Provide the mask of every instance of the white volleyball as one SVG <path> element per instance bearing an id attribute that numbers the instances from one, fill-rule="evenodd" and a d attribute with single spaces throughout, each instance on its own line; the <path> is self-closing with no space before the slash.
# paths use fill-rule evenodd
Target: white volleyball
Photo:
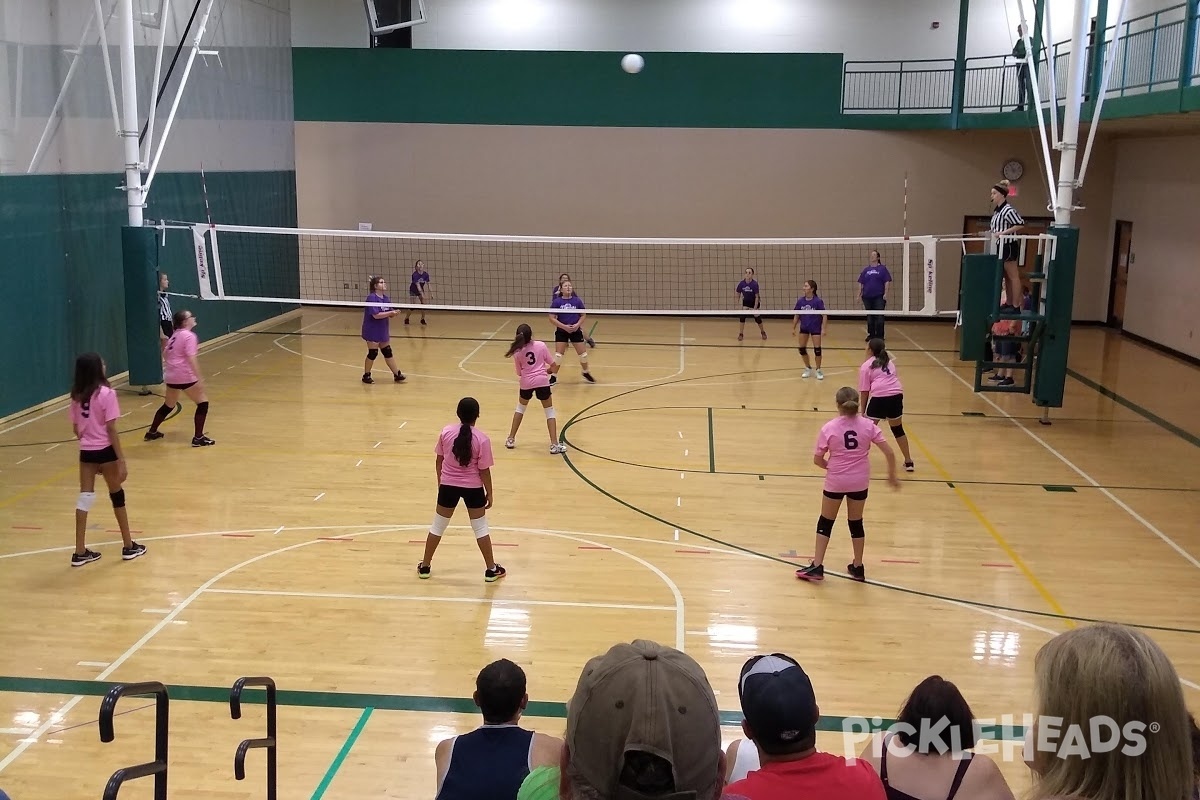
<path id="1" fill-rule="evenodd" d="M 644 58 L 640 55 L 631 53 L 624 56 L 621 61 L 621 65 L 623 70 L 628 73 L 633 74 L 639 73 L 644 68 Z"/>

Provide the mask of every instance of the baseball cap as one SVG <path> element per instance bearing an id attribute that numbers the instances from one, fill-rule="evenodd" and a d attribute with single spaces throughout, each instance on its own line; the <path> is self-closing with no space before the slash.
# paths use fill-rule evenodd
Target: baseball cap
<path id="1" fill-rule="evenodd" d="M 721 742 L 719 713 L 714 693 L 702 668 L 694 659 L 679 651 L 648 640 L 615 645 L 606 654 L 591 659 L 585 666 L 568 707 L 566 739 L 573 770 L 603 797 L 615 800 L 648 797 L 635 789 L 621 784 L 627 753 L 641 752 L 660 757 L 671 765 L 675 791 L 654 796 L 660 800 L 695 798 L 698 792 L 720 785 L 718 770 Z"/>
<path id="2" fill-rule="evenodd" d="M 784 754 L 795 751 L 800 743 L 814 736 L 818 710 L 814 691 L 809 677 L 794 659 L 784 654 L 756 655 L 743 666 L 739 682 L 739 696 L 743 714 L 754 736 L 755 743 L 769 754 Z"/>

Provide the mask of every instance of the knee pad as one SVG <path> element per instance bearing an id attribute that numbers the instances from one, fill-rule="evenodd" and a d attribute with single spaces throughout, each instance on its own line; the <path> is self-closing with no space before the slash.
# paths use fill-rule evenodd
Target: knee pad
<path id="1" fill-rule="evenodd" d="M 553 357 L 555 364 L 561 364 L 563 357 L 563 353 L 556 352 Z"/>
<path id="2" fill-rule="evenodd" d="M 581 363 L 586 364 L 588 357 L 588 353 L 585 351 L 578 356 Z"/>
<path id="3" fill-rule="evenodd" d="M 77 502 L 76 509 L 80 511 L 87 512 L 91 509 L 95 501 L 96 495 L 94 492 L 80 492 Z"/>
<path id="4" fill-rule="evenodd" d="M 377 357 L 379 353 L 378 349 L 374 348 L 369 348 L 367 354 L 367 360 L 368 360 L 373 362 Z"/>
<path id="5" fill-rule="evenodd" d="M 848 525 L 850 532 L 850 537 L 853 539 L 860 539 L 865 538 L 865 529 L 863 519 L 857 520 L 848 520 Z"/>
<path id="6" fill-rule="evenodd" d="M 808 356 L 808 350 L 807 346 L 801 346 L 797 349 L 802 356 Z"/>
<path id="7" fill-rule="evenodd" d="M 116 492 L 110 493 L 110 498 L 113 508 L 116 509 L 124 508 L 126 503 L 125 491 L 121 489 Z"/>
<path id="8" fill-rule="evenodd" d="M 822 356 L 822 346 L 814 346 L 814 352 L 815 356 L 819 358 Z"/>
<path id="9" fill-rule="evenodd" d="M 393 351 L 389 344 L 389 346 L 384 346 L 380 351 L 385 358 L 385 359 L 389 359 L 393 357 Z"/>
<path id="10" fill-rule="evenodd" d="M 519 403 L 516 405 L 515 412 L 518 415 L 522 415 L 525 413 L 526 407 Z"/>
<path id="11" fill-rule="evenodd" d="M 556 419 L 556 413 L 554 407 L 544 408 L 546 420 Z"/>
<path id="12" fill-rule="evenodd" d="M 209 407 L 209 401 L 203 401 L 205 402 L 198 403 L 196 407 L 196 414 L 200 415 L 207 414 Z"/>
<path id="13" fill-rule="evenodd" d="M 429 530 L 430 535 L 441 537 L 449 526 L 450 518 L 436 514 Z"/>
<path id="14" fill-rule="evenodd" d="M 906 435 L 902 424 L 900 425 L 891 426 L 891 432 L 895 438 L 902 438 Z"/>
<path id="15" fill-rule="evenodd" d="M 477 540 L 490 536 L 488 522 L 486 516 L 480 518 L 471 520 L 471 526 Z"/>
<path id="16" fill-rule="evenodd" d="M 835 520 L 821 515 L 818 520 L 816 531 L 818 535 L 828 538 L 831 537 Z"/>

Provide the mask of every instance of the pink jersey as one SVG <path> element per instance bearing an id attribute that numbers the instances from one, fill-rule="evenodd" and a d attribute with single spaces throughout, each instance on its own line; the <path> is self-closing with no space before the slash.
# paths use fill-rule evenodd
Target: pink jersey
<path id="1" fill-rule="evenodd" d="M 857 492 L 868 488 L 870 476 L 869 452 L 871 443 L 885 444 L 884 434 L 875 423 L 865 417 L 856 415 L 839 417 L 826 423 L 820 431 L 814 451 L 815 456 L 828 454 L 828 467 L 824 487 L 826 491 L 838 493 Z"/>
<path id="2" fill-rule="evenodd" d="M 112 388 L 101 385 L 93 394 L 89 400 L 83 403 L 72 401 L 70 407 L 70 418 L 79 433 L 80 450 L 92 451 L 103 450 L 112 444 L 107 429 L 107 424 L 116 420 L 121 416 L 116 392 Z"/>
<path id="3" fill-rule="evenodd" d="M 490 441 L 487 435 L 472 426 L 472 454 L 469 464 L 464 468 L 453 454 L 453 444 L 461 429 L 461 423 L 453 423 L 445 427 L 440 434 L 434 453 L 443 457 L 443 463 L 440 478 L 440 484 L 465 488 L 478 488 L 483 486 L 481 471 L 493 467 L 494 461 Z"/>
<path id="4" fill-rule="evenodd" d="M 520 387 L 523 391 L 549 386 L 549 374 L 547 368 L 554 363 L 547 346 L 543 341 L 535 340 L 514 353 L 513 358 L 515 368 L 520 379 Z"/>
<path id="5" fill-rule="evenodd" d="M 903 394 L 903 389 L 897 373 L 897 365 L 895 359 L 891 358 L 885 368 L 875 368 L 875 358 L 873 357 L 863 363 L 859 370 L 859 392 L 869 392 L 871 397 L 888 397 Z"/>
<path id="6" fill-rule="evenodd" d="M 184 329 L 177 329 L 167 341 L 164 353 L 164 374 L 165 382 L 169 384 L 186 384 L 196 382 L 199 378 L 192 366 L 190 359 L 196 356 L 198 352 L 198 338 L 192 331 Z"/>

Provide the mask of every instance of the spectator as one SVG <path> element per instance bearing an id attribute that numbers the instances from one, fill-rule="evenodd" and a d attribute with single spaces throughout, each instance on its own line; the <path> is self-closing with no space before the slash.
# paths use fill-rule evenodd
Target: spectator
<path id="1" fill-rule="evenodd" d="M 1023 111 L 1026 103 L 1029 79 L 1029 71 L 1027 57 L 1027 50 L 1024 38 L 1023 26 L 1018 25 L 1017 30 L 1017 40 L 1011 54 L 1016 63 L 1018 98 L 1016 111 Z"/>
<path id="2" fill-rule="evenodd" d="M 816 751 L 816 728 L 819 712 L 811 682 L 797 662 L 788 656 L 775 654 L 754 657 L 743 666 L 739 683 L 739 696 L 744 717 L 743 728 L 745 735 L 757 748 L 761 767 L 725 788 L 724 799 L 729 800 L 791 800 L 796 797 L 817 800 L 886 800 L 883 785 L 869 763 Z"/>
<path id="3" fill-rule="evenodd" d="M 479 673 L 473 698 L 483 715 L 484 725 L 472 732 L 442 741 L 436 746 L 435 759 L 437 770 L 437 800 L 514 800 L 524 779 L 536 768 L 557 763 L 562 746 L 562 740 L 518 727 L 518 722 L 528 702 L 525 674 L 520 666 L 505 658 L 485 666 Z"/>
<path id="4" fill-rule="evenodd" d="M 860 299 L 868 313 L 867 320 L 867 335 L 865 341 L 869 341 L 874 338 L 885 339 L 885 316 L 878 314 L 872 314 L 868 312 L 884 310 L 887 304 L 887 294 L 892 282 L 892 276 L 881 260 L 881 253 L 877 250 L 871 250 L 869 264 L 861 271 L 858 281 L 860 285 Z"/>
<path id="5" fill-rule="evenodd" d="M 568 707 L 566 741 L 562 756 L 559 790 L 562 800 L 617 800 L 621 798 L 669 798 L 673 800 L 718 800 L 723 783 L 724 769 L 719 713 L 715 697 L 704 671 L 689 655 L 650 641 L 642 640 L 617 645 L 587 663 Z"/>
<path id="6" fill-rule="evenodd" d="M 991 330 L 992 337 L 991 344 L 995 359 L 999 363 L 1016 364 L 1020 352 L 1020 343 L 1012 338 L 1021 334 L 1021 325 L 1018 321 L 1010 319 L 1000 319 L 993 324 Z M 1000 367 L 988 380 L 1000 386 L 1015 386 L 1015 381 L 1013 367 Z M 1000 314 L 1014 314 L 1019 310 L 1009 305 L 1004 299 L 1000 308 Z"/>
<path id="7" fill-rule="evenodd" d="M 726 751 L 726 783 L 730 784 L 743 779 L 751 772 L 761 768 L 757 747 L 752 742 L 746 739 L 738 739 L 730 743 Z"/>
<path id="8" fill-rule="evenodd" d="M 900 711 L 897 722 L 901 729 L 893 734 L 876 734 L 860 756 L 871 764 L 882 778 L 888 800 L 951 800 L 957 797 L 967 800 L 1013 800 L 1014 796 L 995 762 L 986 755 L 975 755 L 974 716 L 967 702 L 954 684 L 938 676 L 930 676 L 916 686 Z M 933 732 L 930 737 L 919 732 Z"/>
<path id="9" fill-rule="evenodd" d="M 1062 799 L 1081 800 L 1173 799 L 1191 797 L 1195 788 L 1188 716 L 1178 675 L 1162 649 L 1143 632 L 1115 624 L 1102 624 L 1068 631 L 1051 639 L 1038 653 L 1034 661 L 1035 721 L 1028 734 L 1030 743 L 1037 743 L 1025 755 L 1035 774 L 1030 800 Z M 1102 722 L 1101 742 L 1093 742 L 1092 731 Z M 1110 724 L 1115 726 L 1121 741 L 1113 748 Z M 1159 727 L 1152 734 L 1149 729 L 1153 722 Z"/>

